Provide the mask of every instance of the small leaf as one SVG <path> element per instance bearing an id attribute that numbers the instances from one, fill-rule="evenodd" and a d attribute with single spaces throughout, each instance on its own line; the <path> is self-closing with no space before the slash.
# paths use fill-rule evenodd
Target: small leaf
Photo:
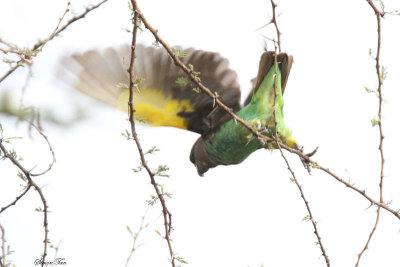
<path id="1" fill-rule="evenodd" d="M 386 66 L 385 68 L 382 64 L 381 69 L 381 78 L 383 82 L 387 77 L 387 71 Z"/>
<path id="2" fill-rule="evenodd" d="M 177 57 L 182 58 L 180 59 L 187 57 L 188 55 L 189 54 L 177 47 L 173 47 L 174 50 Z"/>
<path id="3" fill-rule="evenodd" d="M 136 84 L 139 84 L 141 83 L 146 79 L 142 77 L 137 77 L 135 81 Z"/>
<path id="4" fill-rule="evenodd" d="M 365 86 L 364 87 L 365 91 L 368 93 L 376 93 L 376 91 L 372 90 L 369 88 Z"/>
<path id="5" fill-rule="evenodd" d="M 176 81 L 174 82 L 176 83 L 181 87 L 183 88 L 184 87 L 189 83 L 189 79 L 186 77 L 178 77 Z"/>
<path id="6" fill-rule="evenodd" d="M 133 7 L 130 1 L 128 1 L 128 8 L 132 11 L 133 11 Z"/>
<path id="7" fill-rule="evenodd" d="M 186 262 L 182 257 L 177 256 L 177 257 L 174 258 L 181 263 L 186 264 L 188 264 L 187 260 Z"/>
<path id="8" fill-rule="evenodd" d="M 132 139 L 131 138 L 131 133 L 127 130 L 126 129 L 124 133 L 122 133 L 120 134 L 128 140 Z"/>
<path id="9" fill-rule="evenodd" d="M 156 47 L 160 47 L 160 44 L 158 40 L 155 40 L 152 44 Z"/>
<path id="10" fill-rule="evenodd" d="M 378 125 L 380 123 L 379 119 L 375 118 L 374 117 L 371 121 L 371 125 L 374 127 Z"/>
<path id="11" fill-rule="evenodd" d="M 153 154 L 155 152 L 161 151 L 155 146 L 151 147 L 145 154 Z"/>
<path id="12" fill-rule="evenodd" d="M 139 166 L 135 168 L 132 168 L 132 171 L 136 173 L 140 172 L 142 170 L 142 166 Z"/>
<path id="13" fill-rule="evenodd" d="M 18 177 L 24 181 L 26 182 L 26 180 L 27 180 L 25 176 L 22 172 L 18 171 L 17 177 Z"/>

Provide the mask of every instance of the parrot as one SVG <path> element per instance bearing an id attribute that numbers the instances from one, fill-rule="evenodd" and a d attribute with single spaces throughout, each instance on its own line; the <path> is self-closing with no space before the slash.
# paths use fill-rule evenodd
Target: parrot
<path id="1" fill-rule="evenodd" d="M 239 164 L 255 151 L 263 147 L 259 140 L 243 125 L 235 120 L 224 110 L 215 104 L 215 100 L 199 90 L 196 84 L 189 80 L 181 69 L 175 65 L 168 53 L 162 48 L 137 44 L 134 66 L 137 85 L 133 94 L 134 116 L 137 121 L 153 126 L 169 126 L 194 132 L 200 135 L 192 147 L 189 158 L 201 176 L 210 169 L 220 165 Z M 218 53 L 188 48 L 173 47 L 184 64 L 189 67 L 198 79 L 240 118 L 244 120 L 249 126 L 266 136 L 274 137 L 276 131 L 278 140 L 292 149 L 300 149 L 290 130 L 285 124 L 283 110 L 284 103 L 283 96 L 294 58 L 286 53 L 278 53 L 274 51 L 266 51 L 262 53 L 256 78 L 252 80 L 252 89 L 242 105 L 240 103 L 241 94 L 236 72 L 229 68 L 229 61 Z M 129 83 L 128 67 L 131 50 L 129 45 L 123 45 L 100 50 L 90 50 L 83 53 L 76 53 L 66 57 L 61 61 L 62 69 L 59 73 L 64 81 L 74 80 L 72 87 L 81 92 L 104 103 L 124 111 L 128 111 Z M 275 149 L 276 145 L 270 144 L 268 148 Z M 76 79 L 70 79 L 71 75 Z"/>

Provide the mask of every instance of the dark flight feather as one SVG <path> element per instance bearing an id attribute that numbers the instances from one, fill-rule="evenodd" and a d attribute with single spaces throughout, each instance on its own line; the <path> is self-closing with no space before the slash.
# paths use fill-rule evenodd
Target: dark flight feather
<path id="1" fill-rule="evenodd" d="M 149 122 L 156 126 L 172 126 L 187 129 L 202 134 L 213 131 L 226 120 L 225 112 L 215 107 L 214 102 L 209 96 L 202 92 L 195 92 L 196 85 L 190 81 L 185 85 L 180 85 L 176 82 L 179 78 L 186 77 L 185 73 L 175 65 L 164 49 L 137 45 L 136 49 L 135 70 L 136 77 L 145 78 L 139 86 L 139 92 L 135 92 L 134 99 L 135 108 L 139 117 L 146 112 L 144 120 L 153 117 L 154 121 Z M 75 54 L 68 58 L 64 58 L 62 62 L 64 69 L 58 76 L 70 83 L 67 73 L 77 76 L 78 80 L 73 86 L 78 90 L 109 105 L 115 106 L 125 110 L 127 106 L 127 87 L 129 80 L 127 69 L 129 64 L 130 52 L 129 46 L 122 46 L 116 49 L 110 47 L 101 52 L 93 50 L 80 54 Z M 236 112 L 240 109 L 240 90 L 237 80 L 237 73 L 228 68 L 228 60 L 216 53 L 190 49 L 181 50 L 189 56 L 182 59 L 183 63 L 193 65 L 194 71 L 199 72 L 199 76 L 203 84 L 219 95 L 219 99 Z"/>

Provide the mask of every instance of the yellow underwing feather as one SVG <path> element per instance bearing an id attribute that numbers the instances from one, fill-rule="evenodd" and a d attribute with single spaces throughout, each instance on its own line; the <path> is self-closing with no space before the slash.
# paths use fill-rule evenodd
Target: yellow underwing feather
<path id="1" fill-rule="evenodd" d="M 188 122 L 185 118 L 178 115 L 181 112 L 192 112 L 194 109 L 189 100 L 182 100 L 174 99 L 170 96 L 165 96 L 163 92 L 156 89 L 148 88 L 144 88 L 139 91 L 135 91 L 133 97 L 133 103 L 135 111 L 135 117 L 142 121 L 151 125 L 152 126 L 169 126 L 183 129 L 187 129 Z M 119 95 L 117 103 L 117 108 L 122 110 L 127 111 L 127 104 L 130 91 L 126 90 Z"/>
<path id="2" fill-rule="evenodd" d="M 133 100 L 137 121 L 156 126 L 171 126 L 189 130 L 203 135 L 216 129 L 230 117 L 221 109 L 215 109 L 215 103 L 205 94 L 194 92 L 195 85 L 191 81 L 184 85 L 176 82 L 186 76 L 184 72 L 174 64 L 167 52 L 160 48 L 148 47 L 139 44 L 136 46 L 135 75 L 142 81 L 138 84 L 140 91 L 135 88 Z M 127 85 L 129 81 L 126 58 L 130 58 L 130 45 L 113 48 L 108 48 L 102 51 L 94 50 L 87 51 L 81 54 L 77 53 L 63 58 L 61 62 L 62 66 L 57 75 L 60 79 L 71 85 L 77 90 L 91 97 L 120 110 L 127 111 L 129 95 Z M 235 112 L 240 109 L 240 90 L 236 73 L 228 67 L 228 60 L 222 57 L 217 53 L 209 52 L 190 48 L 182 51 L 188 56 L 182 59 L 183 63 L 192 65 L 196 73 L 199 73 L 202 83 L 219 95 L 220 99 Z M 72 79 L 75 75 L 77 79 Z"/>

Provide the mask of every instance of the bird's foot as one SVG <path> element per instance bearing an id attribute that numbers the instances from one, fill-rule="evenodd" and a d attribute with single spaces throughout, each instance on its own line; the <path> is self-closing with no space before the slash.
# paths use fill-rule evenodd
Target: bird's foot
<path id="1" fill-rule="evenodd" d="M 311 172 L 312 162 L 308 159 L 306 159 L 311 157 L 317 152 L 318 148 L 317 146 L 312 152 L 304 154 L 304 147 L 299 147 L 296 143 L 296 150 L 297 150 L 306 156 L 308 158 L 303 158 L 302 156 L 299 156 L 302 163 L 305 169 L 307 169 L 308 173 L 311 174 Z"/>

